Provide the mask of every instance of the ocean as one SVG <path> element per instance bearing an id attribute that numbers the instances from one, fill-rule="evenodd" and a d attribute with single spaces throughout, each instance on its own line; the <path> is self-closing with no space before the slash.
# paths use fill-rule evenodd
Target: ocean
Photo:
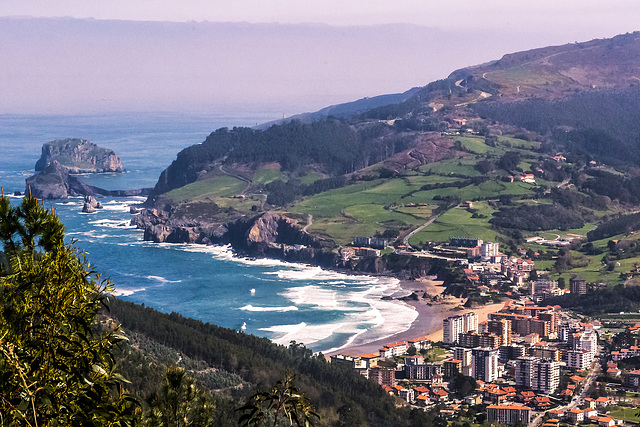
<path id="1" fill-rule="evenodd" d="M 417 311 L 402 302 L 383 300 L 383 296 L 404 295 L 396 278 L 356 276 L 325 270 L 312 266 L 267 259 L 251 260 L 235 257 L 230 247 L 178 244 L 156 244 L 143 241 L 142 231 L 130 226 L 130 206 L 143 202 L 143 197 L 126 198 L 101 198 L 104 208 L 92 214 L 82 213 L 82 198 L 46 203 L 54 206 L 65 225 L 69 242 L 85 252 L 90 263 L 115 285 L 116 296 L 166 312 L 177 312 L 188 317 L 268 338 L 287 346 L 292 339 L 316 351 L 333 351 L 350 344 L 363 344 L 406 330 L 417 316 Z M 64 116 L 34 116 L 0 115 L 0 184 L 15 204 L 20 202 L 20 197 L 11 195 L 16 191 L 24 192 L 26 178 L 32 174 L 43 143 L 58 138 L 82 138 L 114 150 L 120 157 L 127 172 L 123 174 L 95 174 L 82 176 L 89 184 L 112 190 L 153 187 L 161 171 L 171 163 L 181 149 L 203 141 L 209 133 L 220 127 L 250 126 L 278 118 L 276 113 L 243 112 L 217 115 L 194 115 L 161 113 Z"/>

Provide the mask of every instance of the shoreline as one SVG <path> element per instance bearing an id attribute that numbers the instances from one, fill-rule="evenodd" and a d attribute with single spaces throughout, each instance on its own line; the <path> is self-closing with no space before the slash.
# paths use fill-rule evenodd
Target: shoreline
<path id="1" fill-rule="evenodd" d="M 418 315 L 407 330 L 393 334 L 385 338 L 375 339 L 369 342 L 361 343 L 356 340 L 343 348 L 325 353 L 326 356 L 341 354 L 356 357 L 364 354 L 377 353 L 382 346 L 389 343 L 406 341 L 424 336 L 429 340 L 435 342 L 441 341 L 443 332 L 442 321 L 448 317 L 473 311 L 478 314 L 479 322 L 487 320 L 488 314 L 499 310 L 505 303 L 498 303 L 471 309 L 462 307 L 464 299 L 447 296 L 443 298 L 441 294 L 444 290 L 442 281 L 423 279 L 416 280 L 401 280 L 400 285 L 403 290 L 410 293 L 415 291 L 421 298 L 417 301 L 410 301 L 396 300 L 405 303 L 417 311 Z M 422 299 L 422 295 L 425 291 L 431 297 L 437 297 L 438 301 L 432 302 Z"/>

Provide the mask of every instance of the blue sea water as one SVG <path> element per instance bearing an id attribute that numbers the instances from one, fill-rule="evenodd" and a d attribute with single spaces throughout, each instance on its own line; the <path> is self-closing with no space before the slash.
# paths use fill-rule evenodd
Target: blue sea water
<path id="1" fill-rule="evenodd" d="M 142 241 L 142 232 L 130 226 L 130 207 L 144 200 L 133 198 L 102 198 L 104 208 L 92 214 L 82 214 L 82 198 L 51 203 L 65 224 L 68 238 L 87 254 L 88 260 L 114 284 L 117 296 L 167 312 L 178 312 L 185 316 L 269 338 L 285 345 L 292 340 L 304 343 L 315 351 L 328 351 L 350 344 L 363 344 L 407 329 L 418 314 L 412 308 L 396 301 L 384 301 L 381 297 L 401 293 L 397 279 L 347 275 L 301 264 L 292 264 L 268 259 L 250 260 L 234 257 L 229 247 L 177 244 L 158 244 Z M 32 175 L 43 143 L 54 139 L 72 137 L 83 138 L 116 151 L 128 172 L 122 174 L 85 175 L 84 179 L 90 184 L 109 189 L 129 189 L 153 186 L 161 172 L 182 148 L 203 141 L 210 132 L 220 127 L 250 126 L 277 118 L 277 114 L 244 112 L 236 114 L 199 116 L 167 113 L 93 115 L 79 116 L 0 116 L 0 182 L 6 195 L 24 191 L 26 177 Z M 21 198 L 11 196 L 16 204 Z"/>

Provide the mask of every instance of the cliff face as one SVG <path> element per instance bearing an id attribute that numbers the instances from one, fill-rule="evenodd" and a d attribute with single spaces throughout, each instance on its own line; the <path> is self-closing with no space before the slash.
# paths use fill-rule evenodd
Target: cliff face
<path id="1" fill-rule="evenodd" d="M 70 174 L 87 173 L 116 172 L 123 172 L 124 169 L 118 156 L 112 150 L 98 146 L 88 141 L 80 139 L 64 139 L 44 143 L 42 149 L 42 154 L 35 166 L 35 171 L 44 171 L 53 161 L 57 161 L 61 166 L 66 168 Z"/>
<path id="2" fill-rule="evenodd" d="M 75 177 L 69 176 L 69 171 L 54 160 L 42 171 L 26 179 L 27 187 L 31 189 L 31 195 L 38 198 L 49 199 L 64 199 L 70 196 L 83 195 L 92 195 L 96 193 L 91 186 L 86 185 L 83 181 Z"/>

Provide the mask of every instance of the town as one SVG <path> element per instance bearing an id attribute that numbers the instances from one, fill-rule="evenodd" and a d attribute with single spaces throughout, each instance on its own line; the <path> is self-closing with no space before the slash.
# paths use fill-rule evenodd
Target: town
<path id="1" fill-rule="evenodd" d="M 637 404 L 640 381 L 640 348 L 637 341 L 640 316 L 622 314 L 616 319 L 587 319 L 558 305 L 544 304 L 548 298 L 568 293 L 582 295 L 590 291 L 587 281 L 577 276 L 571 278 L 568 289 L 561 288 L 557 282 L 537 277 L 530 277 L 535 265 L 533 260 L 505 256 L 499 252 L 498 243 L 486 243 L 476 239 L 451 239 L 450 245 L 466 248 L 468 258 L 463 261 L 466 284 L 476 287 L 481 292 L 490 292 L 498 285 L 509 284 L 511 292 L 500 309 L 487 315 L 486 320 L 481 320 L 476 312 L 469 311 L 446 318 L 442 323 L 442 340 L 436 342 L 425 336 L 405 341 L 386 344 L 375 353 L 352 356 L 338 354 L 331 356 L 331 363 L 347 366 L 378 384 L 401 404 L 428 409 L 437 408 L 440 414 L 456 425 L 498 424 L 555 427 L 566 425 L 596 425 L 600 427 L 618 425 L 639 425 L 640 414 L 632 414 Z M 369 243 L 360 239 L 357 244 Z M 382 247 L 384 242 L 376 241 Z"/>

